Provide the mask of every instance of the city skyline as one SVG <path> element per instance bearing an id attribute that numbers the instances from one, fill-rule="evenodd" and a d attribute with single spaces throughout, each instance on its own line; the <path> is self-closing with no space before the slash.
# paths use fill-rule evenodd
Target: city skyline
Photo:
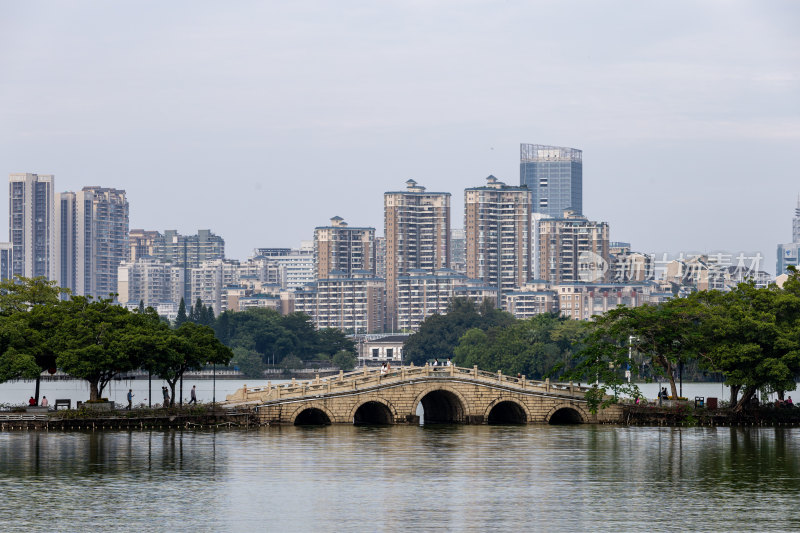
<path id="1" fill-rule="evenodd" d="M 432 190 L 452 192 L 452 228 L 460 227 L 463 211 L 461 192 L 492 175 L 510 185 L 518 185 L 519 144 L 531 142 L 573 147 L 583 151 L 583 214 L 609 223 L 612 240 L 627 241 L 637 251 L 759 251 L 767 259 L 762 268 L 773 273 L 776 245 L 790 241 L 789 219 L 799 190 L 792 156 L 800 139 L 799 38 L 793 30 L 800 8 L 792 2 L 678 2 L 667 5 L 643 5 L 624 2 L 524 5 L 426 3 L 328 6 L 321 2 L 295 6 L 244 3 L 221 10 L 211 5 L 111 4 L 79 2 L 68 5 L 30 2 L 0 6 L 1 65 L 7 81 L 0 88 L 0 159 L 6 173 L 26 172 L 55 175 L 57 192 L 97 184 L 127 191 L 131 227 L 187 233 L 206 227 L 225 238 L 229 257 L 246 258 L 255 247 L 295 246 L 313 238 L 313 229 L 337 215 L 356 226 L 382 228 L 382 195 L 412 178 Z"/>

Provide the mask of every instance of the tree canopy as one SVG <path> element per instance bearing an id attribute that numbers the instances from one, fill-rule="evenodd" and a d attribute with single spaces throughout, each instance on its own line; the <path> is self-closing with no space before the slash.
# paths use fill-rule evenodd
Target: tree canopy
<path id="1" fill-rule="evenodd" d="M 468 367 L 476 365 L 480 368 L 494 371 L 500 370 L 509 375 L 521 374 L 533 379 L 558 376 L 569 368 L 575 351 L 587 333 L 587 323 L 547 314 L 537 316 L 524 320 L 518 320 L 503 327 L 492 328 L 487 331 L 476 328 L 469 329 L 460 339 L 454 350 L 454 364 Z"/>
<path id="2" fill-rule="evenodd" d="M 302 361 L 314 360 L 320 353 L 329 357 L 341 350 L 355 352 L 354 343 L 339 329 L 326 329 L 316 330 L 309 316 L 302 313 L 294 313 L 287 315 L 282 315 L 276 311 L 268 309 L 252 309 L 247 311 L 234 312 L 226 311 L 217 318 L 214 326 L 218 339 L 231 348 L 239 347 L 259 354 L 263 362 L 275 361 L 276 365 L 292 354 Z"/>
<path id="3" fill-rule="evenodd" d="M 604 383 L 594 395 L 597 400 L 608 387 L 627 387 L 622 369 L 629 368 L 633 375 L 638 375 L 640 366 L 647 367 L 669 379 L 673 397 L 678 397 L 674 375 L 675 366 L 688 360 L 696 360 L 703 369 L 720 373 L 731 388 L 731 403 L 737 411 L 745 407 L 759 390 L 782 392 L 795 389 L 795 381 L 800 371 L 800 279 L 795 271 L 783 287 L 756 288 L 752 283 L 743 283 L 730 292 L 699 291 L 685 298 L 673 298 L 664 303 L 633 308 L 619 308 L 608 312 L 593 323 L 585 348 L 576 355 L 574 376 Z M 640 364 L 630 364 L 633 355 Z M 631 387 L 630 394 L 639 392 Z"/>
<path id="4" fill-rule="evenodd" d="M 479 307 L 469 300 L 464 298 L 456 298 L 451 301 L 446 315 L 435 314 L 426 318 L 421 324 L 418 332 L 412 335 L 406 340 L 403 350 L 405 362 L 422 365 L 430 359 L 438 358 L 442 360 L 454 357 L 454 350 L 462 336 L 470 329 L 477 329 L 485 332 L 494 327 L 507 326 L 515 321 L 512 315 L 496 308 L 487 300 Z"/>

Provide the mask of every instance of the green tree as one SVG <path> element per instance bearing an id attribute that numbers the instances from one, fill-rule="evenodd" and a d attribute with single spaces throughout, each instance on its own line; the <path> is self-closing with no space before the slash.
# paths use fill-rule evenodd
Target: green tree
<path id="1" fill-rule="evenodd" d="M 167 337 L 167 347 L 157 358 L 150 359 L 147 363 L 152 372 L 167 382 L 171 391 L 170 405 L 175 404 L 175 385 L 187 370 L 200 370 L 208 364 L 216 364 L 227 365 L 233 356 L 231 350 L 219 341 L 210 327 L 188 322 L 176 330 L 165 330 Z"/>
<path id="2" fill-rule="evenodd" d="M 232 363 L 243 373 L 245 377 L 252 378 L 263 378 L 266 367 L 259 353 L 242 347 L 237 347 L 232 350 L 233 354 Z"/>
<path id="3" fill-rule="evenodd" d="M 759 290 L 751 283 L 740 284 L 735 290 L 724 294 L 714 291 L 706 291 L 692 295 L 691 299 L 704 309 L 703 338 L 701 345 L 701 361 L 711 370 L 722 372 L 725 377 L 725 383 L 731 386 L 731 402 L 735 410 L 742 410 L 751 400 L 758 390 L 763 389 L 775 391 L 794 390 L 796 377 L 800 371 L 800 282 L 796 272 L 792 274 L 782 290 L 774 285 Z M 743 390 L 741 398 L 737 398 L 739 389 Z"/>
<path id="4" fill-rule="evenodd" d="M 518 320 L 504 327 L 496 327 L 486 331 L 475 328 L 469 330 L 461 338 L 454 352 L 454 362 L 460 366 L 474 366 L 492 371 L 500 370 L 509 375 L 521 374 L 533 379 L 539 379 L 563 371 L 571 359 L 573 353 L 586 335 L 586 327 L 584 323 L 553 315 L 543 314 L 524 320 Z"/>
<path id="5" fill-rule="evenodd" d="M 474 303 L 465 298 L 454 298 L 451 302 L 445 315 L 434 314 L 426 318 L 421 324 L 418 332 L 410 336 L 404 344 L 403 351 L 406 362 L 411 362 L 420 366 L 430 359 L 437 358 L 442 360 L 454 357 L 454 350 L 462 335 L 471 328 L 477 328 L 486 331 L 494 327 L 501 327 L 513 323 L 515 319 L 509 313 L 496 309 L 489 303 L 484 303 L 479 309 Z"/>
<path id="6" fill-rule="evenodd" d="M 286 372 L 290 372 L 294 370 L 303 369 L 303 361 L 298 357 L 293 354 L 288 354 L 281 362 L 281 366 Z"/>
<path id="7" fill-rule="evenodd" d="M 141 334 L 138 330 L 142 323 L 130 317 L 138 316 L 107 299 L 92 301 L 82 296 L 73 296 L 71 300 L 59 304 L 55 311 L 56 318 L 51 339 L 58 353 L 56 360 L 59 367 L 72 376 L 88 381 L 90 390 L 90 400 L 99 400 L 107 384 L 118 374 L 138 368 L 141 363 L 137 356 L 137 348 L 131 342 L 132 338 Z"/>
<path id="8" fill-rule="evenodd" d="M 27 278 L 17 275 L 13 279 L 0 281 L 0 315 L 7 316 L 21 312 L 26 312 L 39 305 L 53 305 L 58 302 L 62 294 L 67 295 L 71 291 L 58 287 L 55 281 L 49 281 L 43 277 Z"/>
<path id="9" fill-rule="evenodd" d="M 50 342 L 51 309 L 59 302 L 61 294 L 69 294 L 68 290 L 57 287 L 54 281 L 49 281 L 42 277 L 30 278 L 17 276 L 12 280 L 0 281 L 0 382 L 17 379 L 35 379 L 34 397 L 38 404 L 42 371 L 55 367 L 55 353 Z"/>
<path id="10" fill-rule="evenodd" d="M 355 356 L 352 352 L 345 350 L 341 350 L 335 354 L 332 359 L 332 363 L 340 369 L 346 372 L 352 371 L 355 367 L 357 363 L 357 360 Z"/>
<path id="11" fill-rule="evenodd" d="M 186 305 L 184 300 L 185 299 L 181 298 L 177 315 L 175 322 L 175 327 L 177 328 L 181 326 L 181 325 L 189 320 L 186 309 Z"/>
<path id="12" fill-rule="evenodd" d="M 633 377 L 638 375 L 638 364 L 631 364 L 630 355 L 635 352 L 638 358 L 654 372 L 665 377 L 669 381 L 672 397 L 679 397 L 675 379 L 675 371 L 681 363 L 698 356 L 704 335 L 702 325 L 705 315 L 703 309 L 692 298 L 673 298 L 658 305 L 645 305 L 635 308 L 621 307 L 608 311 L 592 324 L 590 336 L 586 339 L 586 348 L 578 354 L 577 371 L 573 373 L 573 378 L 603 381 L 605 388 L 626 389 L 626 393 L 637 394 L 639 390 L 628 391 L 624 369 L 629 369 Z"/>

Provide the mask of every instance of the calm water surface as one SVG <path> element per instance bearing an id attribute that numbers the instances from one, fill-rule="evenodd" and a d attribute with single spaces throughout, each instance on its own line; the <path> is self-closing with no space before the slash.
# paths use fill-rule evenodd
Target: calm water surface
<path id="1" fill-rule="evenodd" d="M 0 531 L 14 531 L 356 531 L 435 530 L 452 531 L 800 531 L 800 430 L 783 428 L 642 428 L 574 426 L 327 427 L 307 428 L 285 427 L 246 431 L 203 432 L 199 431 L 74 433 L 0 432 Z"/>

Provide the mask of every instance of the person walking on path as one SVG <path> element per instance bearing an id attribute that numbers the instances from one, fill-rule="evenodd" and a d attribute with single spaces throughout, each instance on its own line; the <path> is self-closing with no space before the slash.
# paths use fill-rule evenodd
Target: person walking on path
<path id="1" fill-rule="evenodd" d="M 193 385 L 193 386 L 190 392 L 190 401 L 187 403 L 191 404 L 193 403 L 195 404 L 197 403 L 196 396 L 196 386 Z"/>
<path id="2" fill-rule="evenodd" d="M 170 398 L 168 390 L 166 386 L 162 386 L 162 391 L 164 402 L 164 407 L 168 407 L 170 404 Z"/>
<path id="3" fill-rule="evenodd" d="M 131 390 L 130 388 L 127 394 L 127 399 L 128 403 L 127 410 L 131 410 L 132 408 L 132 402 L 134 395 L 132 392 L 132 388 Z"/>

